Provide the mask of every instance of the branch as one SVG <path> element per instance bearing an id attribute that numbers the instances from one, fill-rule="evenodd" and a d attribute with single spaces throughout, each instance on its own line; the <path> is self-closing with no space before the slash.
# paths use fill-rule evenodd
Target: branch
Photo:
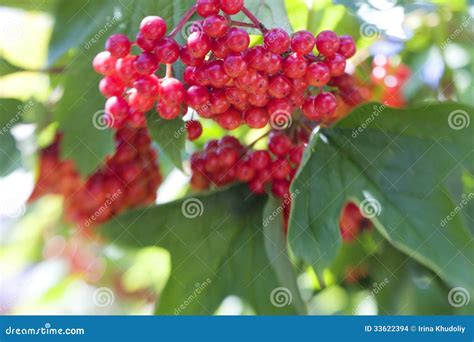
<path id="1" fill-rule="evenodd" d="M 193 16 L 196 11 L 196 5 L 194 5 L 185 13 L 179 22 L 174 29 L 170 32 L 168 36 L 171 38 L 174 38 L 179 31 L 183 28 L 187 21 Z"/>
<path id="2" fill-rule="evenodd" d="M 248 8 L 244 6 L 242 9 L 242 11 L 249 19 L 255 26 L 258 29 L 264 34 L 268 31 L 264 25 L 260 22 Z"/>

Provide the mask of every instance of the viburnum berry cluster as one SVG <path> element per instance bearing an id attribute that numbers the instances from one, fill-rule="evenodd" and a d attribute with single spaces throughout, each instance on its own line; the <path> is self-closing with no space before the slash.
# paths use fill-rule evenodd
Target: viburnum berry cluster
<path id="1" fill-rule="evenodd" d="M 236 181 L 247 183 L 251 191 L 256 194 L 261 194 L 265 192 L 265 187 L 269 185 L 274 195 L 281 198 L 289 197 L 290 184 L 300 163 L 305 146 L 304 141 L 296 144 L 283 132 L 271 131 L 268 141 L 268 150 L 256 150 L 251 147 L 244 147 L 235 137 L 225 136 L 220 140 L 211 140 L 207 142 L 204 151 L 194 153 L 191 158 L 191 166 L 192 174 L 191 185 L 196 190 L 203 190 L 208 189 L 210 185 L 223 186 Z"/>
<path id="2" fill-rule="evenodd" d="M 111 35 L 106 43 L 106 51 L 99 53 L 93 61 L 94 70 L 105 76 L 98 87 L 106 98 L 105 113 L 113 127 L 122 127 L 126 122 L 139 127 L 144 125 L 144 113 L 156 107 L 157 114 L 164 119 L 173 119 L 187 112 L 188 107 L 194 109 L 200 117 L 214 120 L 226 130 L 232 130 L 245 123 L 251 128 L 264 128 L 272 117 L 279 115 L 292 116 L 299 108 L 307 120 L 322 123 L 336 112 L 337 102 L 335 95 L 337 84 L 332 84 L 331 80 L 344 74 L 347 59 L 355 54 L 355 45 L 351 36 L 339 36 L 328 30 L 320 32 L 316 37 L 308 31 L 299 31 L 291 36 L 281 28 L 267 29 L 245 6 L 243 0 L 197 0 L 196 4 L 185 14 L 181 22 L 168 34 L 166 22 L 159 16 L 149 16 L 143 19 L 135 41 L 131 42 L 127 36 L 120 34 Z M 204 19 L 195 21 L 184 45 L 180 46 L 174 38 L 184 25 L 196 13 Z M 263 34 L 263 44 L 250 47 L 250 35 L 244 28 L 259 29 Z M 173 77 L 171 65 L 180 59 L 186 67 L 182 76 L 183 82 Z M 231 16 L 241 12 L 250 19 L 250 23 L 234 21 Z M 160 65 L 167 65 L 166 77 L 160 78 L 156 74 Z M 132 52 L 133 45 L 141 50 L 136 56 Z M 191 136 L 195 139 L 199 129 L 195 128 Z M 196 128 L 201 124 L 197 121 L 193 124 Z"/>
<path id="3" fill-rule="evenodd" d="M 161 182 L 162 178 L 156 162 L 157 156 L 151 145 L 151 141 L 145 129 L 136 129 L 125 127 L 116 131 L 116 149 L 115 154 L 107 158 L 103 167 L 84 180 L 80 176 L 71 160 L 60 160 L 59 153 L 59 145 L 62 135 L 57 135 L 53 143 L 41 151 L 40 158 L 39 176 L 33 192 L 29 200 L 31 202 L 46 194 L 58 194 L 63 196 L 66 216 L 68 220 L 81 227 L 89 227 L 106 221 L 115 215 L 125 210 L 155 202 L 157 189 Z"/>

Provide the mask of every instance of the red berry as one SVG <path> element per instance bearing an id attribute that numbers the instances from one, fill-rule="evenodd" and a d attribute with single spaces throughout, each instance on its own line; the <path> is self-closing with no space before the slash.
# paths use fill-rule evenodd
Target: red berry
<path id="1" fill-rule="evenodd" d="M 278 99 L 284 98 L 288 96 L 291 92 L 292 91 L 292 87 L 290 82 L 286 77 L 281 75 L 276 75 L 278 76 L 273 76 L 270 78 L 269 85 L 268 93 L 272 96 Z"/>
<path id="2" fill-rule="evenodd" d="M 267 111 L 263 108 L 253 107 L 244 112 L 244 119 L 249 127 L 257 129 L 265 127 L 268 123 L 269 117 Z"/>
<path id="3" fill-rule="evenodd" d="M 223 12 L 227 14 L 232 15 L 239 13 L 242 9 L 244 5 L 244 0 L 220 0 L 220 6 Z"/>
<path id="4" fill-rule="evenodd" d="M 152 97 L 157 97 L 159 93 L 160 83 L 158 77 L 155 75 L 151 75 L 147 76 L 143 76 L 141 77 L 133 83 L 133 87 L 141 94 Z"/>
<path id="5" fill-rule="evenodd" d="M 336 110 L 337 106 L 337 100 L 335 96 L 331 93 L 327 92 L 324 92 L 317 95 L 314 102 L 320 113 L 326 117 L 328 117 L 334 114 Z"/>
<path id="6" fill-rule="evenodd" d="M 232 130 L 237 128 L 241 125 L 242 121 L 242 116 L 241 112 L 233 108 L 230 108 L 225 112 L 219 115 L 217 119 L 218 122 L 221 127 L 227 130 Z"/>
<path id="7" fill-rule="evenodd" d="M 227 36 L 223 36 L 225 37 L 218 38 L 212 41 L 211 45 L 211 49 L 214 54 L 217 58 L 224 59 L 230 52 L 230 50 L 226 42 L 227 42 Z"/>
<path id="8" fill-rule="evenodd" d="M 356 50 L 355 42 L 351 36 L 344 35 L 339 37 L 340 44 L 339 48 L 338 53 L 342 55 L 347 59 L 352 57 L 355 54 Z"/>
<path id="9" fill-rule="evenodd" d="M 216 150 L 209 150 L 205 152 L 204 157 L 204 167 L 205 171 L 209 173 L 214 173 L 220 170 L 220 164 L 219 157 Z"/>
<path id="10" fill-rule="evenodd" d="M 267 64 L 266 63 L 266 67 L 264 71 L 269 75 L 273 75 L 277 73 L 282 70 L 283 60 L 283 58 L 279 55 L 273 53 L 267 52 L 265 59 Z"/>
<path id="11" fill-rule="evenodd" d="M 249 157 L 249 161 L 251 166 L 256 170 L 261 170 L 265 169 L 270 166 L 271 160 L 271 158 L 269 152 L 264 150 L 256 150 L 251 153 Z"/>
<path id="12" fill-rule="evenodd" d="M 248 90 L 249 92 L 259 94 L 265 94 L 269 88 L 269 81 L 268 77 L 264 74 L 260 72 L 257 73 L 257 78 L 254 84 L 251 84 L 250 88 Z"/>
<path id="13" fill-rule="evenodd" d="M 254 93 L 256 94 L 251 93 L 253 94 L 249 94 L 248 98 L 248 102 L 253 106 L 258 107 L 265 107 L 268 103 L 270 100 L 270 95 L 269 97 L 268 93 L 258 94 Z"/>
<path id="14" fill-rule="evenodd" d="M 219 4 L 219 0 L 197 0 L 196 4 L 197 8 L 197 13 L 202 17 L 207 17 L 209 16 L 218 14 L 220 8 Z"/>
<path id="15" fill-rule="evenodd" d="M 131 44 L 127 36 L 126 36 L 122 34 L 116 34 L 112 35 L 107 39 L 105 47 L 107 51 L 109 51 L 113 57 L 117 58 L 121 58 L 127 56 L 129 53 L 131 48 Z"/>
<path id="16" fill-rule="evenodd" d="M 289 181 L 285 180 L 275 180 L 272 185 L 272 191 L 275 196 L 282 198 L 288 196 L 290 189 L 290 185 Z"/>
<path id="17" fill-rule="evenodd" d="M 268 144 L 269 149 L 275 156 L 280 157 L 287 155 L 291 150 L 292 148 L 292 144 L 291 140 L 287 135 L 280 133 L 272 133 L 270 136 Z"/>
<path id="18" fill-rule="evenodd" d="M 295 53 L 290 55 L 289 55 L 284 59 L 283 66 L 283 70 L 286 76 L 292 78 L 301 78 L 305 75 L 307 68 L 307 62 L 304 57 L 299 56 L 299 55 Z"/>
<path id="19" fill-rule="evenodd" d="M 213 139 L 209 140 L 208 140 L 205 145 L 204 148 L 206 151 L 216 150 L 219 146 L 219 142 L 217 140 Z"/>
<path id="20" fill-rule="evenodd" d="M 137 111 L 135 110 L 131 110 L 127 118 L 127 121 L 130 125 L 131 126 L 135 128 L 139 128 L 146 127 L 146 117 L 144 112 Z"/>
<path id="21" fill-rule="evenodd" d="M 192 66 L 199 66 L 203 64 L 204 62 L 204 58 L 196 58 L 192 56 L 189 52 L 188 48 L 185 46 L 181 48 L 180 53 L 180 57 L 182 61 L 185 65 Z"/>
<path id="22" fill-rule="evenodd" d="M 281 54 L 287 51 L 290 47 L 291 41 L 290 37 L 287 32 L 279 28 L 275 28 L 267 32 L 264 37 L 264 45 L 267 50 L 276 54 Z"/>
<path id="23" fill-rule="evenodd" d="M 109 115 L 115 120 L 120 120 L 124 118 L 128 115 L 129 109 L 128 103 L 123 99 L 119 97 L 113 96 L 115 97 L 111 97 L 106 101 L 105 106 L 105 112 Z"/>
<path id="24" fill-rule="evenodd" d="M 161 117 L 166 120 L 170 120 L 174 119 L 180 115 L 181 110 L 179 105 L 171 104 L 159 101 L 157 105 L 157 111 L 160 117 Z"/>
<path id="25" fill-rule="evenodd" d="M 271 116 L 283 113 L 283 114 L 287 115 L 291 115 L 292 111 L 292 108 L 290 103 L 288 99 L 284 98 L 282 99 L 271 99 L 267 105 L 266 107 L 269 114 Z"/>
<path id="26" fill-rule="evenodd" d="M 230 146 L 222 146 L 224 147 L 219 147 L 217 151 L 221 168 L 226 169 L 233 167 L 235 163 L 239 160 L 240 156 L 239 150 L 236 149 Z"/>
<path id="27" fill-rule="evenodd" d="M 229 25 L 227 21 L 223 16 L 219 15 L 214 15 L 205 19 L 203 25 L 203 29 L 206 34 L 210 37 L 215 38 L 217 38 L 225 36 L 229 28 Z"/>
<path id="28" fill-rule="evenodd" d="M 116 76 L 107 76 L 100 81 L 99 85 L 99 89 L 102 94 L 107 98 L 114 96 L 116 96 L 120 97 L 123 93 L 125 89 L 125 88 L 120 78 Z"/>
<path id="29" fill-rule="evenodd" d="M 160 102 L 164 102 L 169 103 L 173 105 L 179 105 L 184 102 L 186 96 L 186 92 L 182 83 L 178 80 L 174 78 L 167 78 L 162 81 L 160 89 Z"/>
<path id="30" fill-rule="evenodd" d="M 217 114 L 221 114 L 227 111 L 231 106 L 231 105 L 228 101 L 224 91 L 220 91 L 216 90 L 218 91 L 212 91 L 210 97 L 211 101 L 211 106 L 210 110 L 212 114 L 216 115 Z"/>
<path id="31" fill-rule="evenodd" d="M 146 112 L 152 109 L 155 103 L 155 98 L 154 98 L 138 93 L 136 89 L 132 89 L 129 94 L 128 101 L 129 106 L 136 111 L 145 112 Z"/>
<path id="32" fill-rule="evenodd" d="M 329 68 L 325 64 L 321 62 L 314 62 L 309 65 L 306 72 L 305 77 L 305 81 L 310 85 L 318 87 L 322 87 L 328 83 L 331 77 Z"/>
<path id="33" fill-rule="evenodd" d="M 235 87 L 229 87 L 225 89 L 225 93 L 228 101 L 234 106 L 247 102 L 248 94 L 248 93 L 243 90 L 239 89 Z"/>
<path id="34" fill-rule="evenodd" d="M 246 72 L 247 68 L 247 64 L 244 58 L 239 54 L 231 54 L 226 57 L 225 57 L 223 66 L 225 71 L 230 77 L 235 78 L 240 76 Z"/>
<path id="35" fill-rule="evenodd" d="M 188 120 L 185 125 L 187 132 L 187 136 L 190 141 L 193 141 L 197 139 L 201 136 L 203 130 L 202 127 L 201 123 L 198 121 L 192 120 Z"/>
<path id="36" fill-rule="evenodd" d="M 305 55 L 310 53 L 314 49 L 315 43 L 315 39 L 312 33 L 308 31 L 302 30 L 304 31 L 299 31 L 294 34 L 291 40 L 291 44 L 292 50 L 301 55 Z"/>
<path id="37" fill-rule="evenodd" d="M 316 121 L 321 121 L 322 117 L 322 113 L 318 111 L 318 109 L 315 104 L 315 96 L 310 96 L 308 97 L 307 97 L 301 109 L 303 113 L 308 119 Z"/>
<path id="38" fill-rule="evenodd" d="M 229 82 L 230 78 L 225 71 L 222 60 L 216 60 L 211 62 L 207 65 L 207 66 L 205 70 L 208 78 L 212 86 L 216 88 L 221 88 L 223 87 Z"/>
<path id="39" fill-rule="evenodd" d="M 139 31 L 136 37 L 136 44 L 144 51 L 153 51 L 157 42 L 156 40 L 152 40 L 145 38 Z"/>
<path id="40" fill-rule="evenodd" d="M 235 52 L 241 52 L 245 50 L 249 47 L 250 42 L 250 38 L 248 33 L 244 30 L 239 28 L 233 27 L 229 30 L 229 31 L 226 36 L 226 44 L 229 49 Z"/>
<path id="41" fill-rule="evenodd" d="M 140 77 L 140 74 L 135 70 L 134 63 L 138 56 L 128 56 L 126 57 L 118 59 L 115 68 L 116 74 L 126 85 L 130 84 Z"/>
<path id="42" fill-rule="evenodd" d="M 205 104 L 209 102 L 209 93 L 206 87 L 198 86 L 191 86 L 187 91 L 186 98 L 186 102 L 190 107 L 195 108 L 196 108 Z"/>
<path id="43" fill-rule="evenodd" d="M 250 189 L 252 193 L 256 194 L 258 194 L 256 195 L 265 193 L 264 182 L 260 179 L 256 177 L 253 180 L 248 183 Z"/>
<path id="44" fill-rule="evenodd" d="M 346 58 L 342 55 L 338 53 L 337 53 L 332 56 L 327 58 L 325 61 L 326 66 L 329 68 L 331 76 L 334 77 L 340 76 L 344 74 L 345 69 L 346 65 Z"/>
<path id="45" fill-rule="evenodd" d="M 243 182 L 248 182 L 252 180 L 255 176 L 255 171 L 251 166 L 249 162 L 245 161 L 244 161 L 237 164 L 236 169 L 236 175 L 238 179 L 239 180 Z"/>
<path id="46" fill-rule="evenodd" d="M 170 64 L 175 63 L 178 59 L 180 55 L 180 50 L 179 46 L 175 40 L 171 38 L 166 37 L 160 40 L 159 40 L 154 50 L 156 56 L 159 62 L 163 64 Z"/>
<path id="47" fill-rule="evenodd" d="M 267 53 L 267 51 L 264 47 L 260 46 L 255 46 L 247 50 L 245 58 L 246 61 L 249 66 L 257 70 L 264 70 L 267 66 L 268 61 L 267 60 L 269 56 Z"/>
<path id="48" fill-rule="evenodd" d="M 239 140 L 235 137 L 233 136 L 227 135 L 223 137 L 222 137 L 218 143 L 218 146 L 221 147 L 226 146 L 230 146 L 235 148 L 239 150 L 241 150 L 243 147 Z"/>
<path id="49" fill-rule="evenodd" d="M 321 31 L 316 38 L 316 46 L 319 52 L 326 57 L 329 57 L 335 54 L 339 50 L 340 44 L 339 39 L 334 32 L 329 30 Z"/>
<path id="50" fill-rule="evenodd" d="M 150 75 L 154 73 L 158 68 L 158 62 L 153 54 L 149 52 L 145 52 L 141 54 L 140 54 L 134 62 L 134 65 L 135 69 L 139 74 L 144 75 Z"/>
<path id="51" fill-rule="evenodd" d="M 299 165 L 302 159 L 305 147 L 303 144 L 299 144 L 301 145 L 296 146 L 291 152 L 289 156 L 289 160 L 294 164 Z"/>
<path id="52" fill-rule="evenodd" d="M 197 84 L 196 78 L 195 77 L 196 67 L 191 66 L 187 66 L 184 71 L 183 74 L 183 79 L 185 83 L 192 86 Z"/>
<path id="53" fill-rule="evenodd" d="M 290 164 L 287 159 L 278 159 L 273 162 L 271 166 L 272 178 L 275 179 L 287 179 L 290 175 L 291 171 L 291 167 Z"/>
<path id="54" fill-rule="evenodd" d="M 187 40 L 187 47 L 189 54 L 195 58 L 204 58 L 211 49 L 211 40 L 208 35 L 202 32 L 197 31 L 190 34 Z"/>
<path id="55" fill-rule="evenodd" d="M 112 54 L 108 51 L 103 51 L 96 55 L 96 56 L 93 61 L 93 67 L 96 72 L 103 75 L 108 76 L 112 75 L 115 71 L 115 66 L 117 59 L 111 55 Z"/>
<path id="56" fill-rule="evenodd" d="M 234 80 L 237 87 L 241 88 L 241 89 L 245 90 L 247 89 L 258 80 L 258 74 L 256 70 L 252 68 L 247 68 L 247 70 L 240 76 Z"/>
<path id="57" fill-rule="evenodd" d="M 141 21 L 140 28 L 140 33 L 146 38 L 150 40 L 157 40 L 163 38 L 166 32 L 167 28 L 166 22 L 162 18 L 158 16 L 147 16 Z"/>

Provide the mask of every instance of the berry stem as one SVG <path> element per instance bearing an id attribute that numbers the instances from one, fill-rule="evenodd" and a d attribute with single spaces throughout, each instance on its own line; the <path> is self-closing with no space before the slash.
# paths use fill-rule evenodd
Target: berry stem
<path id="1" fill-rule="evenodd" d="M 169 37 L 172 38 L 174 38 L 179 31 L 183 28 L 187 21 L 189 21 L 196 11 L 196 5 L 194 5 L 185 13 L 179 22 L 173 30 L 169 33 Z"/>
<path id="2" fill-rule="evenodd" d="M 239 21 L 235 21 L 233 20 L 229 22 L 232 26 L 236 26 L 243 27 L 253 28 L 260 29 L 256 25 L 252 23 L 248 23 Z"/>
<path id="3" fill-rule="evenodd" d="M 242 9 L 242 11 L 249 19 L 255 26 L 258 29 L 264 34 L 268 31 L 264 25 L 256 17 L 248 8 L 244 6 Z"/>
<path id="4" fill-rule="evenodd" d="M 166 64 L 166 78 L 171 78 L 173 77 L 173 73 L 172 64 Z"/>

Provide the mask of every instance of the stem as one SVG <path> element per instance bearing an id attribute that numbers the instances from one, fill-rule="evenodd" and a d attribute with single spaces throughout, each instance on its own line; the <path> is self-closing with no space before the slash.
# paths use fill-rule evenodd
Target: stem
<path id="1" fill-rule="evenodd" d="M 270 133 L 270 131 L 267 132 L 258 138 L 246 147 L 248 149 L 250 149 L 258 142 L 269 135 Z"/>
<path id="2" fill-rule="evenodd" d="M 245 27 L 259 29 L 259 27 L 258 27 L 252 23 L 248 23 L 239 21 L 230 21 L 230 24 L 233 26 Z"/>
<path id="3" fill-rule="evenodd" d="M 172 64 L 166 64 L 166 78 L 171 78 L 173 77 L 173 73 Z"/>
<path id="4" fill-rule="evenodd" d="M 257 28 L 264 34 L 268 31 L 263 24 L 263 23 L 260 22 L 248 8 L 244 6 L 242 9 L 242 11 L 256 27 Z"/>
<path id="5" fill-rule="evenodd" d="M 196 11 L 196 5 L 194 5 L 185 13 L 179 22 L 174 29 L 170 32 L 168 36 L 171 38 L 174 38 L 179 31 L 183 28 L 187 21 L 193 16 Z"/>

